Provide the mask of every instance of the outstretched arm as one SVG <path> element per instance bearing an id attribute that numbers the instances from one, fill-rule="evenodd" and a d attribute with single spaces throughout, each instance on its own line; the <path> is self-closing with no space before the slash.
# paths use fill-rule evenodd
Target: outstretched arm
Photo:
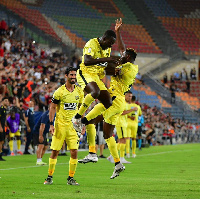
<path id="1" fill-rule="evenodd" d="M 126 50 L 125 45 L 122 39 L 120 32 L 120 30 L 122 26 L 122 20 L 121 17 L 119 21 L 117 18 L 116 22 L 115 29 L 117 41 L 119 51 L 121 55 L 122 55 L 122 54 L 125 50 L 125 48 Z"/>

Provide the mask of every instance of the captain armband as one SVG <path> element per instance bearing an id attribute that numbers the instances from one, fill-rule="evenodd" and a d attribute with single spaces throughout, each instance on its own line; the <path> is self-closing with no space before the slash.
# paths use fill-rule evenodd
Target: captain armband
<path id="1" fill-rule="evenodd" d="M 58 100 L 53 97 L 52 98 L 51 102 L 55 104 L 57 104 L 61 101 L 59 100 Z"/>

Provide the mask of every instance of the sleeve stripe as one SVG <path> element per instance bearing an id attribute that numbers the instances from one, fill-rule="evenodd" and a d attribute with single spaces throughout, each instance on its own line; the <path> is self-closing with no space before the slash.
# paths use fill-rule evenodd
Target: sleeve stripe
<path id="1" fill-rule="evenodd" d="M 53 97 L 51 101 L 52 103 L 57 104 L 61 101 L 59 100 L 57 100 Z"/>

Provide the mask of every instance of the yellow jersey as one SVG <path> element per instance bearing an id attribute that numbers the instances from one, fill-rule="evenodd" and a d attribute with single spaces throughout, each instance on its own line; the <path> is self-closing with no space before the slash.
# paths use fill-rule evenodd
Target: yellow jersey
<path id="1" fill-rule="evenodd" d="M 75 86 L 74 90 L 72 92 L 68 91 L 65 85 L 66 84 L 64 84 L 55 91 L 53 95 L 52 102 L 56 104 L 57 104 L 56 113 L 56 117 L 55 122 L 61 123 L 64 124 L 72 120 L 72 119 L 75 115 L 77 112 L 78 108 L 78 104 L 82 103 L 84 98 L 84 93 L 80 87 L 76 85 Z"/>
<path id="2" fill-rule="evenodd" d="M 128 109 L 126 110 L 129 110 L 133 108 L 133 107 L 137 107 L 139 109 L 136 111 L 132 111 L 132 112 L 128 114 L 128 116 L 135 117 L 135 120 L 130 120 L 132 119 L 128 118 L 127 121 L 130 122 L 138 123 L 138 117 L 142 115 L 141 107 L 138 105 L 134 103 L 129 103 L 131 104 L 126 103 L 128 104 L 127 107 Z"/>
<path id="3" fill-rule="evenodd" d="M 109 48 L 105 50 L 102 49 L 99 43 L 97 38 L 92 38 L 94 39 L 90 39 L 85 45 L 83 50 L 82 63 L 80 65 L 80 70 L 84 71 L 85 72 L 93 73 L 97 74 L 102 75 L 103 72 L 104 74 L 104 70 L 106 66 L 104 63 L 95 65 L 85 66 L 84 61 L 84 56 L 86 55 L 90 55 L 95 59 L 107 57 L 110 57 L 111 49 L 112 48 Z"/>
<path id="4" fill-rule="evenodd" d="M 112 95 L 117 96 L 117 95 L 124 96 L 126 92 L 130 90 L 131 87 L 135 80 L 135 78 L 138 72 L 138 65 L 135 65 L 129 62 L 128 62 L 124 64 L 123 63 L 120 67 L 119 65 L 118 68 L 121 68 L 121 74 L 116 76 L 117 77 L 112 76 L 111 79 L 110 85 L 111 85 L 109 89 L 110 93 L 112 93 Z"/>

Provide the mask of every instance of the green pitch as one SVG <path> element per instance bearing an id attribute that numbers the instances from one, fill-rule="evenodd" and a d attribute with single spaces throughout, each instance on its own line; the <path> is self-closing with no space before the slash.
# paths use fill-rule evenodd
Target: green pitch
<path id="1" fill-rule="evenodd" d="M 3 199 L 17 198 L 22 199 L 36 198 L 41 199 L 66 199 L 76 198 L 93 199 L 114 199 L 118 198 L 155 199 L 173 199 L 171 198 L 180 199 L 188 198 L 196 199 L 200 198 L 200 144 L 184 144 L 186 145 L 160 146 L 146 148 L 141 151 L 137 151 L 137 157 L 128 159 L 133 164 L 126 164 L 126 170 L 115 179 L 111 180 L 110 177 L 113 171 L 114 165 L 109 162 L 105 159 L 99 159 L 98 163 L 78 164 L 75 178 L 81 186 L 71 186 L 66 184 L 66 179 L 68 175 L 68 168 L 69 156 L 59 156 L 55 171 L 52 185 L 43 185 L 44 180 L 47 176 L 48 166 L 35 166 L 36 160 L 36 156 L 34 155 L 7 157 L 5 162 L 0 162 L 0 198 Z M 79 159 L 84 157 L 88 152 L 79 152 Z M 48 163 L 49 154 L 45 154 L 43 161 Z M 104 150 L 104 155 L 109 156 L 108 150 Z"/>

